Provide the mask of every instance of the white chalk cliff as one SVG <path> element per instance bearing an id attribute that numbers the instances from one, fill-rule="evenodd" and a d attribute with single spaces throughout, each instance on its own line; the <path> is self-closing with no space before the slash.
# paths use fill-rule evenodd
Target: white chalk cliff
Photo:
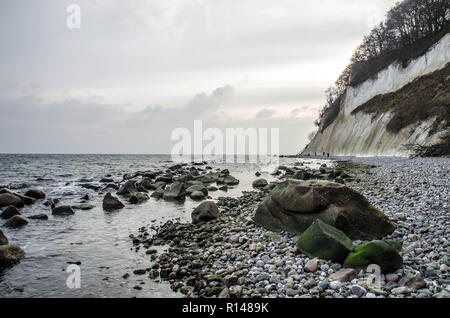
<path id="1" fill-rule="evenodd" d="M 418 144 L 424 146 L 437 144 L 444 133 L 440 132 L 429 135 L 429 131 L 436 118 L 432 118 L 426 121 L 411 125 L 394 134 L 387 130 L 387 124 L 394 114 L 389 111 L 376 115 L 360 112 L 352 114 L 354 110 L 378 95 L 395 92 L 420 77 L 444 68 L 450 61 L 450 34 L 447 34 L 438 42 L 429 49 L 426 54 L 410 62 L 406 68 L 396 62 L 377 74 L 374 79 L 367 80 L 356 87 L 349 87 L 341 104 L 339 114 L 336 118 L 323 132 L 319 131 L 315 137 L 305 149 L 302 154 L 320 154 L 324 152 L 339 156 L 408 156 L 412 153 L 403 146 L 409 144 Z"/>

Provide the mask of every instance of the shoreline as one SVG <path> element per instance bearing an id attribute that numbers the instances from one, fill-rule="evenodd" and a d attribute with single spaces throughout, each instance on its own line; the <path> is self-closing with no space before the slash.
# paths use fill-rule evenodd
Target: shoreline
<path id="1" fill-rule="evenodd" d="M 400 240 L 403 246 L 401 254 L 405 262 L 404 268 L 388 275 L 381 275 L 380 285 L 375 287 L 367 284 L 370 274 L 359 271 L 355 278 L 341 282 L 329 278 L 342 269 L 341 264 L 310 258 L 298 251 L 296 244 L 298 236 L 287 233 L 275 233 L 255 225 L 252 219 L 256 207 L 270 191 L 266 189 L 247 192 L 237 199 L 221 198 L 217 202 L 222 214 L 219 219 L 199 225 L 169 221 L 160 227 L 143 228 L 134 237 L 135 247 L 152 249 L 152 246 L 168 246 L 168 251 L 152 257 L 154 261 L 152 268 L 145 270 L 151 279 L 169 282 L 173 291 L 180 292 L 180 297 L 258 298 L 262 297 L 279 298 L 291 297 L 300 298 L 378 298 L 393 297 L 446 298 L 450 297 L 448 262 L 449 251 L 446 229 L 448 222 L 448 207 L 446 202 L 435 202 L 444 205 L 438 210 L 440 223 L 433 240 L 444 234 L 444 243 L 440 249 L 434 245 L 429 246 L 428 235 L 433 229 L 415 231 L 416 224 L 427 222 L 422 215 L 408 215 L 408 211 L 398 212 L 400 201 L 392 202 L 384 196 L 386 187 L 391 186 L 385 175 L 394 174 L 393 168 L 381 158 L 355 158 L 350 161 L 337 161 L 338 166 L 347 172 L 355 180 L 345 184 L 360 192 L 373 204 L 384 212 L 398 225 L 396 230 L 386 238 Z M 412 159 L 399 158 L 390 160 L 404 163 L 403 170 L 412 162 L 425 169 L 420 162 L 428 159 Z M 398 187 L 408 185 L 414 190 L 415 183 L 405 176 L 397 179 L 395 195 Z M 412 275 L 418 283 L 409 287 L 400 286 L 401 278 Z M 449 179 L 444 164 L 444 181 Z M 446 187 L 444 182 L 440 187 Z"/>

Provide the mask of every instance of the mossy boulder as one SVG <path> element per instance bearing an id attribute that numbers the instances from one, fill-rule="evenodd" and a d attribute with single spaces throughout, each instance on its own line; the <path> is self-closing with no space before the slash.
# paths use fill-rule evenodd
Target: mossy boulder
<path id="1" fill-rule="evenodd" d="M 390 273 L 402 268 L 403 266 L 403 259 L 393 246 L 387 242 L 383 241 L 372 241 L 355 247 L 347 257 L 344 263 L 344 267 L 351 268 L 365 268 L 371 264 L 375 264 L 379 265 L 383 273 Z"/>
<path id="2" fill-rule="evenodd" d="M 289 179 L 277 185 L 262 203 L 257 208 L 254 219 L 256 224 L 274 232 L 284 231 L 296 234 L 301 234 L 318 219 L 341 230 L 350 238 L 356 240 L 368 240 L 379 239 L 392 233 L 395 227 L 388 217 L 369 203 L 361 194 L 344 185 L 333 182 L 316 180 L 302 181 Z"/>
<path id="3" fill-rule="evenodd" d="M 298 246 L 301 251 L 310 256 L 332 261 L 342 263 L 353 248 L 351 239 L 346 236 L 345 233 L 332 226 L 329 225 L 320 220 L 316 220 L 300 237 L 298 242 Z"/>

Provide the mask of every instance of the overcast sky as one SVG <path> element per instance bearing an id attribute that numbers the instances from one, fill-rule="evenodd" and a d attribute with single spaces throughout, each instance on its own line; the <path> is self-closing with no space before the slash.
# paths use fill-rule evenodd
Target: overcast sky
<path id="1" fill-rule="evenodd" d="M 171 131 L 178 127 L 193 128 L 194 119 L 202 119 L 206 128 L 259 127 L 280 128 L 281 152 L 287 154 L 297 153 L 306 145 L 308 134 L 314 130 L 313 122 L 324 101 L 324 91 L 337 77 L 347 64 L 353 51 L 373 25 L 381 21 L 395 0 L 87 0 L 2 0 L 0 4 L 0 134 L 0 153 L 169 153 L 175 143 L 170 140 Z M 81 29 L 67 28 L 67 5 L 77 3 L 81 9 Z"/>

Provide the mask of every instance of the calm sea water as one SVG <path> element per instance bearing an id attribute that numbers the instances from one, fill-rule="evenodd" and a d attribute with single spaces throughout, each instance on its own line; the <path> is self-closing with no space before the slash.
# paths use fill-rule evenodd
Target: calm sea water
<path id="1" fill-rule="evenodd" d="M 87 211 L 76 211 L 75 216 L 53 217 L 49 207 L 44 206 L 42 201 L 21 210 L 24 217 L 44 213 L 50 216 L 48 221 L 33 220 L 26 226 L 20 229 L 8 229 L 3 227 L 4 220 L 0 221 L 1 228 L 11 243 L 21 246 L 26 251 L 26 257 L 17 265 L 0 273 L 0 297 L 178 297 L 182 295 L 173 293 L 166 282 L 155 283 L 145 276 L 136 276 L 131 273 L 136 269 L 151 267 L 151 261 L 148 255 L 134 252 L 129 235 L 137 232 L 139 227 L 163 223 L 172 218 L 190 222 L 190 213 L 199 203 L 188 199 L 182 204 L 160 201 L 152 199 L 141 205 L 127 205 L 125 209 L 115 212 L 104 212 L 102 208 L 103 195 L 80 187 L 81 182 L 101 185 L 100 180 L 107 175 L 112 175 L 114 179 L 121 180 L 124 174 L 140 171 L 155 171 L 171 165 L 169 156 L 157 155 L 0 155 L 0 185 L 20 188 L 16 192 L 23 193 L 29 188 L 40 189 L 47 193 L 47 198 L 60 198 L 63 205 L 73 205 L 79 203 L 81 197 L 88 193 L 94 196 L 90 204 L 96 205 L 94 209 Z M 222 158 L 211 158 L 207 163 L 214 168 L 227 169 L 241 181 L 239 185 L 227 192 L 211 192 L 212 199 L 222 196 L 238 197 L 244 190 L 250 190 L 252 182 L 256 179 L 255 172 L 261 170 L 261 165 L 246 163 L 225 163 Z M 81 289 L 69 289 L 66 283 L 68 262 L 81 262 Z M 313 167 L 318 167 L 326 160 L 306 160 Z M 291 164 L 301 159 L 280 159 L 280 164 Z M 275 180 L 268 172 L 261 176 L 269 181 Z M 127 280 L 121 277 L 127 273 L 131 274 Z M 133 289 L 138 284 L 143 290 Z M 21 188 L 22 183 L 27 184 L 26 188 Z"/>

